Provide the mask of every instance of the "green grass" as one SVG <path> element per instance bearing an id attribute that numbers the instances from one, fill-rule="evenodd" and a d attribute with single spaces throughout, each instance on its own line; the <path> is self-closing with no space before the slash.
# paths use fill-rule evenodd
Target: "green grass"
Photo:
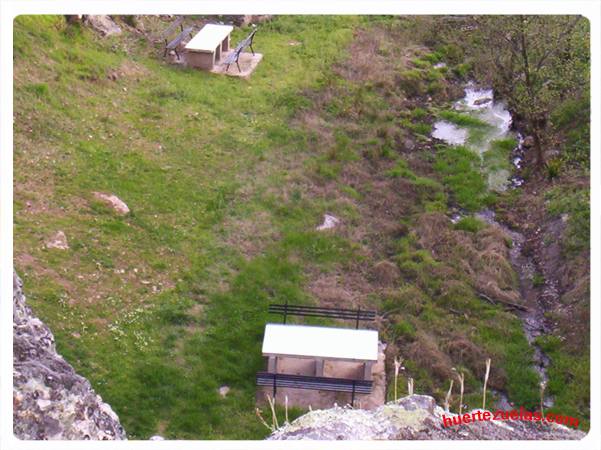
<path id="1" fill-rule="evenodd" d="M 477 248 L 484 224 L 466 219 L 454 228 L 443 215 L 449 201 L 471 211 L 491 203 L 479 157 L 465 147 L 448 147 L 406 155 L 397 152 L 395 139 L 407 132 L 423 137 L 430 135 L 429 109 L 414 106 L 394 111 L 377 83 L 342 79 L 329 68 L 348 56 L 345 49 L 358 28 L 384 22 L 382 18 L 283 16 L 261 25 L 255 48 L 267 56 L 247 81 L 166 65 L 157 57 L 161 50 L 138 38 L 117 37 L 98 41 L 86 28 L 64 26 L 61 17 L 21 16 L 15 26 L 15 257 L 33 308 L 55 333 L 59 350 L 118 413 L 130 439 L 144 439 L 156 433 L 172 439 L 261 439 L 269 433 L 255 417 L 254 373 L 263 367 L 260 346 L 269 302 L 315 303 L 307 286 L 315 275 L 346 274 L 350 266 L 372 263 L 363 250 L 375 239 L 401 271 L 400 286 L 370 295 L 369 301 L 392 315 L 391 327 L 381 337 L 405 351 L 412 342 L 432 351 L 432 358 L 416 356 L 406 360 L 407 372 L 416 379 L 416 392 L 443 398 L 449 381 L 438 368 L 450 362 L 466 371 L 467 400 L 477 407 L 481 386 L 481 355 L 493 357 L 493 370 L 506 374 L 505 386 L 515 404 L 531 405 L 538 391 L 530 367 L 532 358 L 518 318 L 478 298 L 472 278 L 461 268 L 471 260 L 465 244 Z M 393 238 L 374 229 L 374 236 L 351 242 L 354 226 L 364 221 L 368 202 L 380 193 L 374 179 L 392 184 L 399 199 L 408 200 Z M 445 74 L 428 66 L 442 58 L 456 65 L 458 49 L 451 47 L 419 57 L 421 68 L 401 68 L 394 94 L 399 99 L 439 90 Z M 419 237 L 421 219 L 442 215 L 447 240 L 434 252 Z M 94 190 L 115 193 L 129 205 L 132 213 L 121 218 L 91 197 Z M 350 234 L 312 232 L 327 210 L 341 217 Z M 71 249 L 61 252 L 43 249 L 42 240 L 60 228 L 67 234 Z M 305 113 L 318 114 L 326 125 L 317 132 L 295 123 Z M 372 180 L 349 176 L 349 167 L 375 171 Z M 313 96 L 334 88 L 335 95 L 317 106 Z M 449 346 L 453 341 L 467 342 L 467 350 L 453 353 Z M 383 43 L 381 52 L 392 52 L 399 41 Z M 232 389 L 224 400 L 216 391 L 224 384 Z M 108 71 L 125 72 L 114 82 L 106 78 Z M 232 38 L 236 42 L 249 31 L 236 29 Z M 428 162 L 437 173 L 420 169 Z"/>
<path id="2" fill-rule="evenodd" d="M 479 219 L 475 217 L 471 216 L 467 216 L 460 219 L 455 225 L 455 229 L 466 231 L 474 233 L 484 228 L 487 225 Z"/>
<path id="3" fill-rule="evenodd" d="M 308 105 L 302 91 L 324 83 L 333 62 L 345 56 L 344 49 L 362 19 L 355 17 L 280 17 L 263 25 L 255 49 L 271 56 L 263 60 L 249 82 L 162 64 L 157 50 L 143 41 L 131 40 L 129 54 L 122 50 L 119 38 L 99 40 L 85 28 L 66 28 L 61 16 L 22 16 L 15 21 L 15 182 L 30 188 L 15 190 L 15 254 L 28 253 L 42 266 L 60 268 L 60 272 L 41 272 L 26 263 L 17 265 L 33 308 L 54 332 L 59 350 L 117 412 L 130 438 L 146 438 L 156 433 L 179 439 L 257 439 L 269 433 L 254 416 L 254 372 L 262 367 L 260 343 L 269 300 L 313 301 L 304 291 L 302 274 L 307 264 L 327 271 L 332 262 L 348 258 L 349 245 L 343 240 L 310 232 L 325 208 L 320 201 L 294 197 L 285 203 L 272 192 L 287 182 L 287 173 L 278 169 L 305 151 L 308 135 L 290 128 L 288 118 Z M 240 231 L 235 223 L 263 213 L 269 218 L 264 236 L 280 235 L 279 243 L 270 246 L 271 239 L 256 237 L 259 254 L 247 260 L 227 240 Z M 92 198 L 92 190 L 115 193 L 129 205 L 132 214 L 119 218 Z M 71 248 L 63 253 L 44 249 L 38 242 L 59 228 L 67 234 Z M 350 158 L 348 139 L 341 135 L 331 158 L 339 162 Z M 34 216 L 25 214 L 25 201 L 43 202 L 51 207 Z M 125 67 L 130 73 L 110 82 L 107 72 Z M 216 389 L 226 383 L 233 389 L 225 400 L 220 398 Z M 30 165 L 31 154 L 40 154 L 40 164 Z M 237 40 L 249 30 L 236 30 L 232 39 Z M 286 45 L 291 39 L 303 42 L 299 47 Z"/>
<path id="4" fill-rule="evenodd" d="M 590 363 L 587 352 L 576 352 L 565 348 L 565 344 L 555 335 L 537 336 L 536 343 L 551 361 L 547 371 L 549 380 L 545 394 L 554 396 L 555 403 L 553 407 L 547 410 L 557 414 L 568 415 L 579 419 L 580 423 L 579 428 L 588 431 L 590 424 L 588 420 L 590 408 Z"/>
<path id="5" fill-rule="evenodd" d="M 499 140 L 495 140 L 491 142 L 487 151 L 483 153 L 483 166 L 486 171 L 491 172 L 501 170 L 512 170 L 512 165 L 510 159 L 511 152 L 517 146 L 517 140 L 514 138 L 507 138 Z"/>
<path id="6" fill-rule="evenodd" d="M 549 190 L 544 194 L 547 201 L 547 209 L 549 213 L 555 216 L 567 215 L 567 230 L 562 241 L 562 249 L 569 255 L 573 255 L 579 252 L 585 251 L 590 248 L 590 201 L 589 203 L 590 192 L 588 188 L 575 186 L 568 188 L 562 186 L 558 186 Z"/>
<path id="7" fill-rule="evenodd" d="M 454 111 L 448 110 L 444 110 L 438 114 L 440 118 L 447 121 L 455 124 L 459 126 L 471 128 L 490 128 L 490 125 L 483 121 L 477 118 L 472 115 L 465 113 L 461 113 Z"/>
<path id="8" fill-rule="evenodd" d="M 437 152 L 434 167 L 441 175 L 444 185 L 448 189 L 452 199 L 457 205 L 470 211 L 475 211 L 492 202 L 492 196 L 488 191 L 486 181 L 480 170 L 480 160 L 479 156 L 469 149 L 462 146 L 448 147 L 441 147 Z"/>

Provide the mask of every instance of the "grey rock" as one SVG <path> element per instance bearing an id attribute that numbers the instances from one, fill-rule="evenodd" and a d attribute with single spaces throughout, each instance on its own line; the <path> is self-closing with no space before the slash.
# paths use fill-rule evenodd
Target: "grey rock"
<path id="1" fill-rule="evenodd" d="M 109 207 L 115 211 L 119 215 L 125 215 L 130 212 L 129 207 L 119 198 L 116 195 L 99 192 L 93 192 L 94 198 L 104 203 Z"/>
<path id="2" fill-rule="evenodd" d="M 110 16 L 106 15 L 85 15 L 84 18 L 85 23 L 103 36 L 117 35 L 122 32 L 121 28 L 114 22 Z"/>
<path id="3" fill-rule="evenodd" d="M 444 427 L 442 419 L 443 414 L 449 417 L 454 415 L 443 410 L 432 397 L 424 395 L 413 395 L 402 398 L 395 402 L 390 402 L 374 410 L 367 410 L 337 407 L 326 410 L 315 410 L 304 415 L 274 432 L 268 439 L 273 440 L 474 440 L 555 440 L 581 439 L 585 436 L 583 432 L 557 424 L 514 420 L 500 421 L 478 421 L 465 425 Z"/>
<path id="4" fill-rule="evenodd" d="M 58 232 L 51 237 L 51 238 L 46 241 L 46 247 L 50 249 L 55 249 L 64 250 L 69 249 L 67 238 L 63 231 L 58 231 Z"/>
<path id="5" fill-rule="evenodd" d="M 48 439 L 90 439 L 105 440 L 126 439 L 126 435 L 115 413 L 91 387 L 89 381 L 77 374 L 71 365 L 56 352 L 54 336 L 45 324 L 33 315 L 22 292 L 22 282 L 14 272 L 13 278 L 13 427 L 15 435 L 21 439 L 43 440 Z"/>

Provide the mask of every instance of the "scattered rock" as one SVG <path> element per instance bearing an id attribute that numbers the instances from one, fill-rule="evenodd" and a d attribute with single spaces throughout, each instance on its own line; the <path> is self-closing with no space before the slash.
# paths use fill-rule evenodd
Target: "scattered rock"
<path id="1" fill-rule="evenodd" d="M 408 137 L 404 139 L 403 143 L 404 149 L 408 151 L 412 151 L 415 149 L 416 145 L 416 144 L 415 140 L 412 139 Z"/>
<path id="2" fill-rule="evenodd" d="M 373 276 L 376 281 L 380 284 L 384 286 L 392 286 L 397 282 L 401 275 L 401 273 L 397 265 L 392 262 L 388 261 L 379 261 L 373 268 Z"/>
<path id="3" fill-rule="evenodd" d="M 236 15 L 232 16 L 226 16 L 225 19 L 232 22 L 235 26 L 243 27 L 252 24 L 256 24 L 271 20 L 272 15 Z"/>
<path id="4" fill-rule="evenodd" d="M 533 136 L 526 136 L 522 142 L 522 146 L 525 148 L 530 148 L 534 146 L 535 141 Z"/>
<path id="5" fill-rule="evenodd" d="M 472 103 L 476 106 L 479 106 L 487 103 L 492 102 L 493 99 L 489 97 L 484 97 L 482 98 L 477 99 Z"/>
<path id="6" fill-rule="evenodd" d="M 325 213 L 323 223 L 317 227 L 316 228 L 317 231 L 319 231 L 331 229 L 335 227 L 340 223 L 340 219 L 339 219 L 334 216 Z"/>
<path id="7" fill-rule="evenodd" d="M 114 71 L 110 71 L 107 75 L 107 77 L 109 80 L 116 81 L 121 77 L 121 75 L 118 71 L 112 70 Z"/>
<path id="8" fill-rule="evenodd" d="M 63 250 L 69 249 L 67 238 L 63 231 L 58 231 L 55 235 L 46 242 L 46 247 L 50 249 L 52 248 L 56 249 Z"/>
<path id="9" fill-rule="evenodd" d="M 219 394 L 222 398 L 225 398 L 229 392 L 230 391 L 230 387 L 226 385 L 222 385 L 218 390 Z"/>
<path id="10" fill-rule="evenodd" d="M 114 22 L 110 16 L 106 15 L 87 15 L 84 19 L 85 23 L 103 36 L 107 36 L 120 34 L 122 31 L 120 27 Z"/>
<path id="11" fill-rule="evenodd" d="M 585 436 L 583 432 L 552 423 L 544 423 L 515 420 L 499 421 L 476 421 L 466 425 L 443 427 L 442 414 L 452 418 L 455 414 L 446 412 L 436 404 L 433 397 L 422 395 L 412 395 L 400 399 L 396 402 L 390 402 L 374 410 L 354 409 L 347 407 L 337 407 L 325 410 L 315 410 L 304 415 L 274 432 L 268 439 L 273 440 L 482 440 L 486 439 L 495 440 L 574 440 L 581 439 Z"/>
<path id="12" fill-rule="evenodd" d="M 108 194 L 99 192 L 94 192 L 93 194 L 95 198 L 103 202 L 113 209 L 117 213 L 120 215 L 124 215 L 128 214 L 130 210 L 126 204 L 120 199 L 116 196 L 112 194 Z"/>
<path id="13" fill-rule="evenodd" d="M 31 440 L 58 439 L 85 440 L 83 439 L 104 440 L 126 439 L 126 435 L 115 412 L 94 391 L 87 380 L 76 373 L 71 365 L 66 362 L 56 351 L 54 337 L 46 325 L 33 315 L 22 292 L 22 283 L 17 275 L 13 274 L 13 431 L 18 438 Z"/>

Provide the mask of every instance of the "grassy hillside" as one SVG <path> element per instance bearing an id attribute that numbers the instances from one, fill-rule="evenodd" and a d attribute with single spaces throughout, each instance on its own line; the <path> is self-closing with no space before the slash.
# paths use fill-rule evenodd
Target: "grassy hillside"
<path id="1" fill-rule="evenodd" d="M 161 61 L 160 51 L 141 38 L 128 36 L 102 40 L 86 29 L 65 26 L 62 17 L 20 17 L 15 24 L 15 259 L 35 310 L 53 327 L 60 350 L 119 413 L 131 437 L 146 437 L 157 432 L 182 438 L 258 438 L 266 433 L 254 415 L 254 372 L 261 367 L 260 341 L 268 300 L 279 299 L 306 301 L 302 289 L 302 268 L 307 262 L 323 266 L 351 251 L 349 246 L 334 236 L 317 236 L 312 230 L 327 205 L 301 199 L 283 202 L 276 189 L 285 182 L 287 167 L 295 165 L 306 146 L 306 136 L 289 128 L 287 120 L 296 106 L 305 101 L 299 91 L 322 83 L 334 58 L 341 58 L 359 19 L 350 17 L 332 20 L 284 18 L 262 27 L 255 44 L 266 56 L 250 82 L 169 66 Z M 114 193 L 124 200 L 133 212 L 126 218 L 117 217 L 91 197 L 94 190 Z M 71 249 L 63 252 L 44 249 L 43 241 L 59 229 L 66 233 Z M 216 392 L 221 383 L 233 387 L 225 401 Z M 106 78 L 109 73 L 118 73 L 117 82 Z M 238 29 L 233 40 L 248 32 Z"/>
<path id="2" fill-rule="evenodd" d="M 147 438 L 154 434 L 181 439 L 257 439 L 269 433 L 256 418 L 254 374 L 263 367 L 260 346 L 270 301 L 378 308 L 381 337 L 389 344 L 388 357 L 404 356 L 407 375 L 415 379 L 416 390 L 443 399 L 454 368 L 466 372 L 466 403 L 478 407 L 486 356 L 494 361 L 489 387 L 505 391 L 517 405 L 533 408 L 538 402 L 538 381 L 530 366 L 533 357 L 517 317 L 500 303 L 488 304 L 478 294 L 516 301 L 517 279 L 508 261 L 509 240 L 498 230 L 469 217 L 454 226 L 444 214 L 458 203 L 473 211 L 498 200 L 486 189 L 485 175 L 464 148 L 437 147 L 429 138 L 432 120 L 448 111 L 466 72 L 461 61 L 441 71 L 432 64 L 451 55 L 427 49 L 409 21 L 372 17 L 279 17 L 260 26 L 255 49 L 266 55 L 248 82 L 169 65 L 160 60 L 161 48 L 130 28 L 121 36 L 101 39 L 85 28 L 66 26 L 62 17 L 21 17 L 15 21 L 15 263 L 33 308 L 55 333 L 59 350 L 117 412 L 130 438 Z M 114 193 L 128 204 L 132 213 L 121 218 L 92 198 L 95 191 Z M 59 230 L 66 232 L 69 250 L 46 249 L 43 242 Z M 335 232 L 314 231 L 327 211 L 343 220 Z M 168 26 L 157 17 L 143 19 L 148 36 Z M 225 399 L 217 391 L 222 384 L 232 389 Z M 249 31 L 235 29 L 234 42 Z"/>

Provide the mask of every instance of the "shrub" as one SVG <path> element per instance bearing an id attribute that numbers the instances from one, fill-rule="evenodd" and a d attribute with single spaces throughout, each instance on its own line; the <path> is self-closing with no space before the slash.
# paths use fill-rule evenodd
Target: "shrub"
<path id="1" fill-rule="evenodd" d="M 557 178 L 560 174 L 563 166 L 563 162 L 560 158 L 555 158 L 548 161 L 546 166 L 548 179 L 552 179 Z"/>
<path id="2" fill-rule="evenodd" d="M 465 79 L 470 72 L 471 70 L 471 65 L 467 63 L 463 63 L 457 65 L 453 67 L 453 72 L 457 78 L 461 79 Z"/>

